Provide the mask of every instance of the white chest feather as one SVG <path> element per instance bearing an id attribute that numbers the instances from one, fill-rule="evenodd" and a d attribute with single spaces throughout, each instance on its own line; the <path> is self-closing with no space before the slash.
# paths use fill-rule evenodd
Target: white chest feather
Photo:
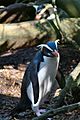
<path id="1" fill-rule="evenodd" d="M 45 94 L 50 91 L 50 90 L 52 86 L 52 84 L 56 83 L 55 82 L 55 79 L 58 67 L 59 61 L 59 57 L 53 57 L 55 58 L 46 57 L 45 55 L 44 60 L 44 62 L 41 62 L 40 67 L 38 74 L 39 85 L 41 89 L 41 91 Z"/>

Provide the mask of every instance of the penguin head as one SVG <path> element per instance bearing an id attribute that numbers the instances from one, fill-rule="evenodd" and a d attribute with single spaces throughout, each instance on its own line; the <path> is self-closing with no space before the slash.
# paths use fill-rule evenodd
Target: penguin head
<path id="1" fill-rule="evenodd" d="M 58 54 L 58 49 L 57 42 L 60 40 L 55 40 L 57 41 L 52 42 L 54 41 L 50 41 L 46 43 L 48 44 L 42 44 L 38 46 L 40 47 L 42 52 L 44 56 L 51 57 L 58 57 L 59 52 Z"/>

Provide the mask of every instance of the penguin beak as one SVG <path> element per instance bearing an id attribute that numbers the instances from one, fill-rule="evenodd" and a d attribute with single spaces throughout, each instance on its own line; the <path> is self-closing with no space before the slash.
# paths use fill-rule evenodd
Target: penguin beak
<path id="1" fill-rule="evenodd" d="M 52 51 L 52 55 L 56 57 L 58 57 L 58 53 L 59 54 L 57 50 L 56 49 L 53 53 Z"/>

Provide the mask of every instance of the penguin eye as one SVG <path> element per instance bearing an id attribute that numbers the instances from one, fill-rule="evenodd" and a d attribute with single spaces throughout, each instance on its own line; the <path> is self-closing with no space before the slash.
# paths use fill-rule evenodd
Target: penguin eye
<path id="1" fill-rule="evenodd" d="M 53 52 L 48 49 L 44 47 L 43 50 L 43 54 L 47 56 L 50 56 L 52 53 Z"/>

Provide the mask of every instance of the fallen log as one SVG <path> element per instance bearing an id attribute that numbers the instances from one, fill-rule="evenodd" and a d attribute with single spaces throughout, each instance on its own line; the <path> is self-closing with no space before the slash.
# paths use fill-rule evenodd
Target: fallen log
<path id="1" fill-rule="evenodd" d="M 8 24 L 0 24 L 0 52 L 5 51 L 9 49 L 15 49 L 23 47 L 30 47 L 41 43 L 46 42 L 49 40 L 56 40 L 57 38 L 61 38 L 60 32 L 57 28 L 56 25 L 55 25 L 53 20 L 42 20 L 38 21 L 31 21 L 18 23 Z M 78 46 L 79 49 L 80 47 L 80 32 L 79 28 L 80 30 L 79 24 L 80 18 L 76 19 L 77 18 L 69 18 L 61 20 L 61 28 L 64 32 L 65 33 L 67 38 L 69 38 L 70 42 L 73 42 L 74 44 L 74 46 Z"/>
<path id="2" fill-rule="evenodd" d="M 14 49 L 24 47 L 30 47 L 36 45 L 45 41 L 45 42 L 49 40 L 52 36 L 54 41 L 57 37 L 56 30 L 58 33 L 58 30 L 53 28 L 53 31 L 52 29 L 48 23 L 46 22 L 44 25 L 38 21 L 33 21 L 29 22 L 31 21 L 27 22 L 18 23 L 10 24 L 0 24 L 0 51 L 4 51 L 10 49 Z"/>

